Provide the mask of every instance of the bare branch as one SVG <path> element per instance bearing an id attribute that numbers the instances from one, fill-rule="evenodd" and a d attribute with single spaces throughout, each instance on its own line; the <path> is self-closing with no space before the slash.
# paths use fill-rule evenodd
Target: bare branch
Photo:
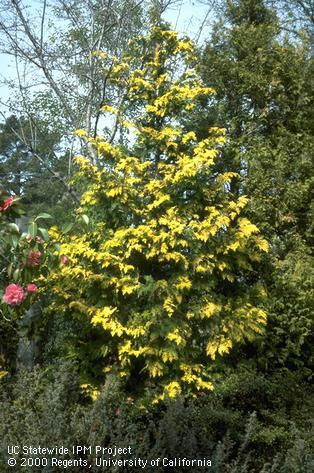
<path id="1" fill-rule="evenodd" d="M 44 0 L 42 16 L 41 23 L 41 28 L 40 45 L 40 49 L 43 50 L 44 31 L 45 14 L 46 12 L 46 0 Z"/>

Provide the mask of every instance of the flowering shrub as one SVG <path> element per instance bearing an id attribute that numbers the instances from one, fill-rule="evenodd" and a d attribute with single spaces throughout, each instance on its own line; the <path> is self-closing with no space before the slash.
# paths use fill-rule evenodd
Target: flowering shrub
<path id="1" fill-rule="evenodd" d="M 155 27 L 149 37 L 131 45 L 132 53 L 112 69 L 111 81 L 125 90 L 125 105 L 118 110 L 106 104 L 102 111 L 115 115 L 119 127 L 131 130 L 135 143 L 128 147 L 115 145 L 104 137 L 90 138 L 82 129 L 76 133 L 94 147 L 101 164 L 97 168 L 81 155 L 75 159 L 80 169 L 76 179 L 87 184 L 78 212 L 85 213 L 85 227 L 63 236 L 55 227 L 50 234 L 61 242 L 62 266 L 49 276 L 49 286 L 56 296 L 50 310 L 89 321 L 95 335 L 85 349 L 83 368 L 89 355 L 93 362 L 92 369 L 84 375 L 93 383 L 92 374 L 99 380 L 104 373 L 116 373 L 141 394 L 156 402 L 167 396 L 174 397 L 181 392 L 190 394 L 213 389 L 209 368 L 216 359 L 228 353 L 234 345 L 263 332 L 266 314 L 257 304 L 262 291 L 252 280 L 252 271 L 262 252 L 267 251 L 267 242 L 260 236 L 258 228 L 242 215 L 248 200 L 244 195 L 238 198 L 231 194 L 229 183 L 238 176 L 234 173 L 217 174 L 214 170 L 215 161 L 225 140 L 223 129 L 211 128 L 206 139 L 199 140 L 195 132 L 186 130 L 181 122 L 201 100 L 210 99 L 214 91 L 204 86 L 193 67 L 195 63 L 194 46 L 189 39 L 178 40 L 177 33 Z M 129 105 L 136 117 L 131 123 L 126 111 Z M 137 57 L 143 57 L 143 69 L 137 68 Z"/>
<path id="2" fill-rule="evenodd" d="M 55 258 L 53 254 L 55 250 L 51 244 L 47 230 L 43 227 L 38 227 L 38 222 L 51 217 L 47 214 L 41 214 L 28 224 L 28 232 L 22 232 L 14 220 L 22 214 L 22 210 L 19 205 L 19 198 L 11 196 L 7 198 L 4 193 L 0 191 L 0 252 L 1 256 L 0 277 L 0 335 L 3 341 L 10 330 L 18 333 L 20 320 L 23 315 L 43 292 L 43 283 L 50 266 L 54 264 Z M 5 353 L 0 352 L 0 376 L 7 371 L 8 365 Z"/>

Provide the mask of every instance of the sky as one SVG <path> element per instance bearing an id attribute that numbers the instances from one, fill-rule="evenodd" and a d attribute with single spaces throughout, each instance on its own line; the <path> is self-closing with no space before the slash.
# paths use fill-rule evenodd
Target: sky
<path id="1" fill-rule="evenodd" d="M 211 18 L 208 5 L 204 5 L 196 0 L 178 0 L 176 6 L 171 8 L 165 13 L 164 18 L 169 21 L 173 29 L 178 30 L 182 35 L 187 35 L 196 40 L 199 44 L 205 36 L 206 32 L 206 25 L 203 25 L 204 18 L 208 20 Z M 0 112 L 2 111 L 7 115 L 9 112 L 4 104 L 6 103 L 12 92 L 3 82 L 3 79 L 12 80 L 14 81 L 16 77 L 16 72 L 14 60 L 7 55 L 0 52 Z M 40 6 L 42 0 L 31 0 L 30 4 L 34 2 L 34 5 Z M 202 24 L 203 28 L 203 34 L 199 34 Z"/>
<path id="2" fill-rule="evenodd" d="M 200 28 L 207 15 L 208 22 L 210 19 L 210 9 L 208 5 L 192 0 L 183 0 L 178 2 L 177 6 L 169 9 L 165 16 L 165 18 L 171 23 L 172 27 L 181 33 L 186 34 L 193 39 L 198 38 Z M 206 26 L 204 31 L 199 40 L 203 40 L 202 39 L 206 30 Z"/>

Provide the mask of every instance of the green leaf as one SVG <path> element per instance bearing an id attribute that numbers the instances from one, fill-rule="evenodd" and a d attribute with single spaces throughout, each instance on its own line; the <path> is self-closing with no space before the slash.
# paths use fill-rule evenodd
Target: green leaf
<path id="1" fill-rule="evenodd" d="M 17 281 L 20 273 L 20 271 L 18 267 L 13 273 L 13 280 L 16 281 Z"/>
<path id="2" fill-rule="evenodd" d="M 104 345 L 100 347 L 100 352 L 103 357 L 104 357 L 108 354 L 109 350 L 109 347 L 105 345 Z"/>
<path id="3" fill-rule="evenodd" d="M 35 219 L 35 221 L 36 221 L 40 219 L 51 219 L 53 218 L 50 214 L 46 213 L 42 213 L 38 215 Z"/>
<path id="4" fill-rule="evenodd" d="M 15 235 L 11 235 L 11 244 L 15 249 L 18 246 L 19 242 L 19 238 L 18 236 L 14 234 Z"/>
<path id="5" fill-rule="evenodd" d="M 38 228 L 38 230 L 41 234 L 43 238 L 47 243 L 48 241 L 49 243 L 50 239 L 48 232 L 45 228 Z"/>
<path id="6" fill-rule="evenodd" d="M 13 269 L 13 263 L 10 263 L 7 269 L 7 273 L 9 278 L 11 278 Z"/>
<path id="7" fill-rule="evenodd" d="M 34 239 L 37 233 L 37 229 L 38 229 L 37 225 L 34 220 L 33 222 L 30 223 L 28 227 L 28 232 Z"/>
<path id="8" fill-rule="evenodd" d="M 60 252 L 61 248 L 60 244 L 57 243 L 53 245 L 54 249 L 59 252 Z"/>
<path id="9" fill-rule="evenodd" d="M 84 213 L 81 217 L 84 223 L 87 225 L 89 224 L 89 217 L 85 214 Z"/>
<path id="10" fill-rule="evenodd" d="M 62 229 L 62 233 L 66 234 L 67 233 L 73 228 L 73 223 L 69 223 L 67 224 L 63 226 L 62 225 L 61 231 Z"/>
<path id="11" fill-rule="evenodd" d="M 18 225 L 14 223 L 9 223 L 8 226 L 8 228 L 17 233 L 21 233 L 20 232 Z"/>

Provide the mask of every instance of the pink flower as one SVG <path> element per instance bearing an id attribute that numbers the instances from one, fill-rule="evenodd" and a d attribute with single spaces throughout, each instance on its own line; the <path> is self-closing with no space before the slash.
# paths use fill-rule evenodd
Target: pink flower
<path id="1" fill-rule="evenodd" d="M 39 266 L 40 262 L 41 252 L 38 250 L 34 250 L 36 251 L 29 251 L 28 256 L 26 262 L 26 266 L 28 267 L 32 267 Z"/>
<path id="2" fill-rule="evenodd" d="M 4 200 L 1 206 L 0 207 L 0 212 L 5 212 L 12 204 L 14 200 L 14 197 L 12 196 Z"/>
<path id="3" fill-rule="evenodd" d="M 27 292 L 31 294 L 37 292 L 38 288 L 34 283 L 29 283 L 27 286 Z"/>
<path id="4" fill-rule="evenodd" d="M 70 262 L 69 258 L 65 255 L 61 255 L 60 258 L 60 264 L 63 265 L 68 265 Z"/>
<path id="5" fill-rule="evenodd" d="M 3 297 L 3 302 L 4 302 L 9 305 L 18 305 L 22 303 L 25 297 L 25 294 L 23 289 L 20 285 L 16 284 L 11 284 L 6 287 L 4 296 Z"/>

